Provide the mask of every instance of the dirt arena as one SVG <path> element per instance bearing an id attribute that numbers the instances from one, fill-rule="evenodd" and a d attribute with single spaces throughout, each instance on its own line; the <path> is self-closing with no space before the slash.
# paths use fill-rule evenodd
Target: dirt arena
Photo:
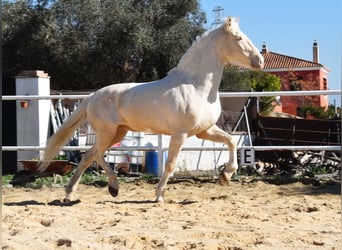
<path id="1" fill-rule="evenodd" d="M 121 184 L 120 195 L 116 199 L 109 195 L 107 188 L 88 185 L 80 185 L 76 196 L 81 202 L 65 207 L 58 201 L 64 198 L 64 189 L 60 187 L 45 187 L 38 189 L 3 187 L 2 194 L 2 249 L 172 249 L 341 249 L 341 187 L 339 182 L 332 181 L 316 183 L 309 183 L 296 182 L 288 184 L 276 185 L 260 181 L 234 181 L 227 187 L 220 186 L 217 182 L 197 182 L 191 180 L 169 184 L 165 195 L 166 201 L 163 205 L 154 203 L 155 185 L 141 181 Z"/>

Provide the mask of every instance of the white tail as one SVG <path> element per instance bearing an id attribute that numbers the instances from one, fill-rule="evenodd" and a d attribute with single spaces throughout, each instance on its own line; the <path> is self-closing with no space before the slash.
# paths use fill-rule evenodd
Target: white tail
<path id="1" fill-rule="evenodd" d="M 81 104 L 79 108 L 75 110 L 72 114 L 64 123 L 53 136 L 49 138 L 47 142 L 46 149 L 44 152 L 41 160 L 44 161 L 39 164 L 39 170 L 42 172 L 48 167 L 48 162 L 52 160 L 58 153 L 61 146 L 65 145 L 72 135 L 76 129 L 78 127 L 86 120 L 87 116 L 86 111 L 89 100 L 88 96 Z"/>

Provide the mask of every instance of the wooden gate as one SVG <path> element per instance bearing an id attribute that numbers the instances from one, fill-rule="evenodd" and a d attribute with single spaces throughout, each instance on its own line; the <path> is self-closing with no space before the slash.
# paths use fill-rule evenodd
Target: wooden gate
<path id="1" fill-rule="evenodd" d="M 320 120 L 316 119 L 312 120 L 291 118 L 271 117 L 267 117 L 259 116 L 254 124 L 254 129 L 256 137 L 254 144 L 256 146 L 301 146 L 312 145 L 329 146 L 327 145 L 336 146 L 341 145 L 341 124 L 340 120 Z M 275 149 L 270 152 L 258 152 L 258 157 L 262 158 L 268 156 L 268 157 L 277 156 L 287 157 L 292 153 L 289 151 L 283 151 L 280 153 L 275 154 Z"/>

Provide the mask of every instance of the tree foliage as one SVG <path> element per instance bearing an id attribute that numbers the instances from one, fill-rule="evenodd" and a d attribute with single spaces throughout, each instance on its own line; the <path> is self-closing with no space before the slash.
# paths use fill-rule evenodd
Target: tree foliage
<path id="1" fill-rule="evenodd" d="M 47 2 L 43 1 L 38 5 L 34 5 L 32 1 L 19 1 L 15 2 L 4 2 L 2 6 L 2 40 L 3 62 L 3 72 L 10 76 L 16 75 L 20 71 L 24 69 L 31 69 L 33 63 L 35 68 L 43 68 L 46 62 L 52 59 L 52 50 L 50 45 L 51 31 L 49 16 L 48 12 L 46 8 Z"/>
<path id="2" fill-rule="evenodd" d="M 332 105 L 329 105 L 327 109 L 323 107 L 317 106 L 311 104 L 309 105 L 305 105 L 300 107 L 301 112 L 306 116 L 309 112 L 314 118 L 319 119 L 339 119 L 339 118 L 341 114 L 341 109 L 339 106 L 335 111 L 335 106 L 331 104 Z"/>
<path id="3" fill-rule="evenodd" d="M 4 1 L 2 8 L 3 71 L 5 75 L 14 76 L 23 70 L 34 69 L 42 69 L 50 74 L 52 87 L 56 89 L 73 89 L 96 88 L 115 83 L 133 81 L 148 81 L 163 77 L 178 61 L 196 37 L 204 31 L 205 14 L 201 11 L 197 0 L 184 1 L 180 0 L 161 1 L 157 0 L 129 0 L 123 1 L 101 0 L 20 0 L 16 1 Z"/>
<path id="4" fill-rule="evenodd" d="M 238 66 L 229 64 L 225 67 L 220 88 L 221 91 L 259 91 L 257 92 L 266 91 L 280 91 L 281 87 L 281 83 L 280 78 L 274 75 L 264 72 L 260 70 L 257 71 L 253 70 L 240 70 Z M 260 100 L 260 113 L 266 115 L 273 111 L 274 107 L 275 97 L 261 97 Z"/>

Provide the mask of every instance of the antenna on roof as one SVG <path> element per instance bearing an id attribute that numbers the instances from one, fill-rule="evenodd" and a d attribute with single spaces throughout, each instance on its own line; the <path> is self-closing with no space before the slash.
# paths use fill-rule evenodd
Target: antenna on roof
<path id="1" fill-rule="evenodd" d="M 213 12 L 215 16 L 215 19 L 213 23 L 212 22 L 212 26 L 216 26 L 222 23 L 223 23 L 222 17 L 223 15 L 223 9 L 224 11 L 223 7 L 219 6 L 215 6 L 213 9 Z"/>

